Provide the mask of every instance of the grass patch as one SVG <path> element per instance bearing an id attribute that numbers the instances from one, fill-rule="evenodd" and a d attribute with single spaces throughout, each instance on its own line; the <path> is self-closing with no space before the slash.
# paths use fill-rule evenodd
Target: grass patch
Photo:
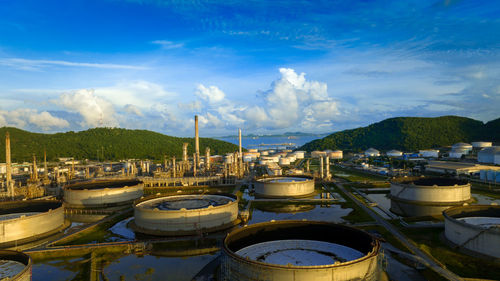
<path id="1" fill-rule="evenodd" d="M 500 264 L 484 259 L 477 258 L 463 254 L 445 244 L 440 237 L 443 231 L 442 229 L 428 228 L 421 229 L 400 229 L 406 236 L 414 241 L 420 249 L 428 253 L 445 265 L 450 270 L 462 277 L 471 278 L 500 279 Z"/>

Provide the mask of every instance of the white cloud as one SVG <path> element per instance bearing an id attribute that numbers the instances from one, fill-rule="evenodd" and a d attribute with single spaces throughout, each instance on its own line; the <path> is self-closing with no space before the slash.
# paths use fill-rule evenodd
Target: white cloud
<path id="1" fill-rule="evenodd" d="M 143 70 L 147 68 L 140 66 L 127 65 L 119 64 L 97 63 L 79 62 L 73 62 L 58 60 L 36 60 L 20 58 L 0 58 L 0 65 L 22 69 L 27 70 L 35 70 L 52 65 L 58 66 L 73 67 L 99 68 L 104 69 L 124 69 Z"/>
<path id="2" fill-rule="evenodd" d="M 32 125 L 41 129 L 44 131 L 48 131 L 52 129 L 60 129 L 69 127 L 69 122 L 64 119 L 53 116 L 49 112 L 45 111 L 39 113 L 36 109 L 28 109 L 24 108 L 10 111 L 0 110 L 0 126 L 13 126 L 24 129 L 30 129 L 26 128 Z"/>
<path id="3" fill-rule="evenodd" d="M 80 124 L 83 127 L 95 127 L 106 126 L 115 127 L 119 125 L 115 115 L 115 111 L 112 103 L 95 95 L 94 90 L 89 90 L 84 89 L 62 94 L 59 99 L 54 102 L 68 110 L 76 112 L 82 116 L 83 120 Z"/>
<path id="4" fill-rule="evenodd" d="M 213 86 L 205 87 L 204 85 L 200 84 L 199 84 L 196 90 L 195 94 L 202 99 L 210 103 L 215 103 L 223 101 L 225 99 L 225 95 L 223 91 L 218 88 L 219 87 Z"/>
<path id="5" fill-rule="evenodd" d="M 153 44 L 159 45 L 163 48 L 161 49 L 174 49 L 183 47 L 185 45 L 182 43 L 176 43 L 171 41 L 165 40 L 157 40 L 150 42 Z"/>
<path id="6" fill-rule="evenodd" d="M 119 83 L 110 87 L 99 87 L 94 90 L 96 96 L 103 97 L 111 101 L 117 106 L 124 107 L 131 104 L 139 108 L 150 108 L 152 104 L 165 102 L 170 103 L 175 101 L 177 97 L 176 93 L 169 92 L 164 89 L 164 87 L 158 84 L 142 80 L 137 80 L 135 81 Z"/>
<path id="7" fill-rule="evenodd" d="M 142 117 L 144 116 L 142 112 L 141 112 L 139 108 L 131 104 L 128 104 L 124 106 L 124 110 L 128 113 L 136 115 Z"/>

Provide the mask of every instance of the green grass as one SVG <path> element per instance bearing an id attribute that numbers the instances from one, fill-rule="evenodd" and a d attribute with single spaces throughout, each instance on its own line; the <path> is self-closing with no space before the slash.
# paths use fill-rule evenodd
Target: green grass
<path id="1" fill-rule="evenodd" d="M 369 182 L 372 181 L 385 181 L 387 177 L 362 172 L 357 170 L 345 168 L 342 168 L 338 166 L 334 166 L 331 170 L 332 175 L 336 177 L 344 179 L 348 181 L 354 182 L 365 181 Z M 341 174 L 346 174 L 350 176 L 344 176 Z"/>
<path id="2" fill-rule="evenodd" d="M 448 269 L 462 277 L 471 278 L 500 279 L 500 264 L 484 259 L 474 257 L 461 253 L 456 249 L 454 249 L 445 244 L 441 239 L 442 229 L 431 228 L 415 229 L 407 229 L 401 228 L 401 230 L 406 236 L 414 241 L 420 249 L 428 253 L 445 265 Z"/>

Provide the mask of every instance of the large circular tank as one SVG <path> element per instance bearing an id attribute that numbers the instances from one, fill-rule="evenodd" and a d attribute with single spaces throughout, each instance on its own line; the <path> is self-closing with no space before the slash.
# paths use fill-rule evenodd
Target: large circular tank
<path id="1" fill-rule="evenodd" d="M 433 177 L 431 178 L 419 178 L 400 181 L 393 181 L 391 184 L 391 191 L 390 195 L 391 201 L 391 211 L 396 214 L 404 216 L 427 216 L 440 215 L 444 209 L 454 206 L 459 206 L 471 201 L 470 183 L 464 180 L 449 178 L 443 178 Z"/>
<path id="2" fill-rule="evenodd" d="M 232 231 L 225 239 L 223 245 L 223 253 L 220 271 L 222 280 L 272 280 L 276 281 L 293 280 L 297 281 L 304 280 L 326 281 L 337 280 L 378 280 L 381 270 L 378 257 L 380 245 L 377 239 L 362 231 L 351 227 L 323 222 L 299 221 L 276 221 L 256 224 Z"/>
<path id="3" fill-rule="evenodd" d="M 19 281 L 31 281 L 32 277 L 32 260 L 28 255 L 21 252 L 6 250 L 0 250 L 0 280 Z"/>
<path id="4" fill-rule="evenodd" d="M 233 194 L 216 195 L 205 194 L 201 195 L 184 195 L 153 197 L 149 197 L 138 200 L 134 204 L 134 219 L 131 223 L 132 228 L 138 232 L 153 235 L 171 236 L 190 235 L 196 234 L 202 232 L 208 232 L 215 231 L 231 227 L 238 223 L 238 198 Z"/>
<path id="5" fill-rule="evenodd" d="M 306 176 L 298 176 L 278 176 L 259 178 L 256 179 L 254 184 L 256 196 L 263 197 L 273 198 L 288 197 L 302 197 L 310 195 L 314 192 L 315 188 L 314 183 L 314 178 Z"/>
<path id="6" fill-rule="evenodd" d="M 50 236 L 60 231 L 69 225 L 64 218 L 64 208 L 61 202 L 49 200 L 34 200 L 32 201 L 10 201 L 0 203 L 0 247 L 4 248 L 23 244 Z"/>
<path id="7" fill-rule="evenodd" d="M 64 187 L 64 203 L 67 208 L 103 208 L 130 204 L 135 200 L 143 195 L 143 185 L 141 181 L 137 180 L 99 180 L 97 181 L 90 181 L 73 184 Z"/>
<path id="8" fill-rule="evenodd" d="M 500 258 L 500 206 L 484 205 L 472 205 L 468 206 L 456 207 L 445 210 L 443 213 L 445 220 L 445 237 L 450 241 L 459 247 L 478 254 L 496 258 Z"/>

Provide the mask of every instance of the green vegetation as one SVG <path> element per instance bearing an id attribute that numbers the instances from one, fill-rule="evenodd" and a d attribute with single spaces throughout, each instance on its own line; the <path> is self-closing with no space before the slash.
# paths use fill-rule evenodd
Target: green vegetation
<path id="1" fill-rule="evenodd" d="M 59 157 L 74 157 L 78 159 L 102 160 L 139 159 L 147 159 L 162 160 L 165 155 L 170 156 L 182 157 L 182 143 L 189 143 L 188 150 L 188 155 L 192 155 L 194 151 L 194 138 L 182 138 L 169 136 L 146 130 L 132 130 L 117 128 L 95 128 L 84 131 L 49 134 L 33 133 L 10 127 L 1 127 L 0 132 L 0 147 L 5 147 L 5 133 L 9 131 L 11 140 L 12 160 L 18 162 L 31 161 L 34 153 L 38 159 L 42 159 L 46 148 L 47 156 L 49 161 L 55 160 Z M 238 146 L 227 142 L 208 138 L 200 138 L 200 151 L 204 152 L 206 147 L 210 147 L 212 155 L 238 151 Z M 5 149 L 0 149 L 0 159 L 5 159 Z"/>
<path id="2" fill-rule="evenodd" d="M 407 229 L 401 228 L 401 230 L 404 234 L 415 242 L 420 249 L 430 254 L 446 266 L 450 270 L 462 277 L 471 278 L 479 278 L 492 279 L 496 280 L 500 279 L 500 265 L 490 260 L 477 258 L 460 253 L 457 249 L 453 249 L 441 241 L 440 235 L 442 234 L 443 230 L 434 228 L 412 229 Z"/>
<path id="3" fill-rule="evenodd" d="M 314 150 L 337 149 L 356 151 L 365 150 L 372 147 L 383 150 L 397 149 L 407 151 L 415 151 L 421 149 L 434 148 L 448 146 L 458 142 L 468 142 L 480 140 L 500 141 L 500 119 L 493 120 L 485 124 L 483 122 L 467 118 L 455 116 L 444 116 L 433 118 L 405 117 L 391 118 L 365 127 L 337 132 L 330 135 L 324 138 L 312 141 L 302 146 L 299 150 L 313 151 Z"/>
<path id="4" fill-rule="evenodd" d="M 374 220 L 370 216 L 354 202 L 338 188 L 334 184 L 330 184 L 329 187 L 334 189 L 335 192 L 344 198 L 346 202 L 341 202 L 340 204 L 342 208 L 350 208 L 354 210 L 351 212 L 346 216 L 345 216 L 341 218 L 352 223 L 363 222 L 370 222 Z"/>
<path id="5" fill-rule="evenodd" d="M 338 166 L 334 166 L 332 170 L 332 173 L 334 177 L 342 178 L 342 179 L 353 182 L 366 181 L 378 181 L 385 180 L 387 177 L 379 175 L 371 174 L 362 172 L 357 170 L 344 168 Z M 381 183 L 380 182 L 381 186 L 375 186 L 378 187 L 387 187 L 385 183 Z"/>

